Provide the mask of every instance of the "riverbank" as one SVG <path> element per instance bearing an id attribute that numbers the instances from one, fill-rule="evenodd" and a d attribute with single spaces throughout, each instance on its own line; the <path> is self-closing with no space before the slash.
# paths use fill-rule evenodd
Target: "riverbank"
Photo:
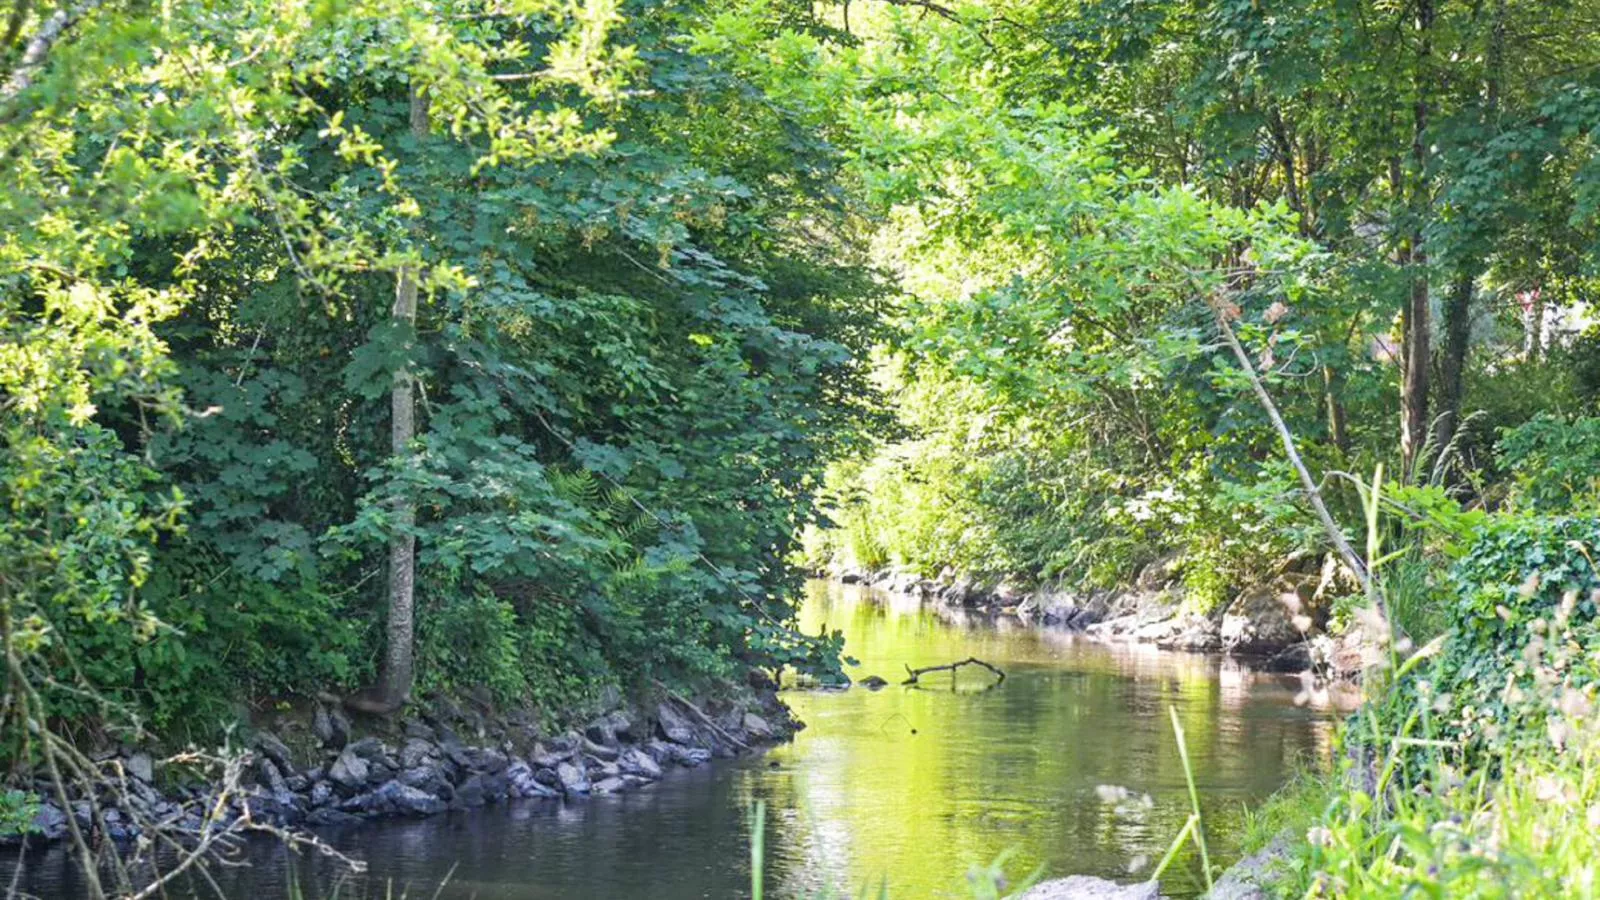
<path id="1" fill-rule="evenodd" d="M 844 568 L 824 573 L 829 578 L 917 598 L 946 610 L 996 616 L 1011 616 L 1021 621 L 1079 632 L 1092 639 L 1150 644 L 1166 650 L 1221 653 L 1269 671 L 1292 673 L 1315 671 L 1336 681 L 1354 681 L 1372 660 L 1373 650 L 1358 628 L 1331 628 L 1331 603 L 1325 598 L 1333 577 L 1313 560 L 1287 560 L 1277 571 L 1204 614 L 1193 612 L 1172 556 L 1147 565 L 1124 588 L 1081 591 L 1058 583 L 1029 588 L 1006 579 L 986 581 L 948 572 L 935 579 L 904 571 Z"/>
<path id="2" fill-rule="evenodd" d="M 71 784 L 63 807 L 53 784 L 41 778 L 31 785 L 37 807 L 30 832 L 3 837 L 5 843 L 58 841 L 68 837 L 74 823 L 89 841 L 129 845 L 155 832 L 195 836 L 242 822 L 277 829 L 322 829 L 393 817 L 418 818 L 516 800 L 582 801 L 586 797 L 627 792 L 720 758 L 733 758 L 790 738 L 801 726 L 768 683 L 695 701 L 666 691 L 652 704 L 620 704 L 579 726 L 548 734 L 530 714 L 438 698 L 396 718 L 367 716 L 321 700 L 277 710 L 247 727 L 246 746 L 217 754 L 233 762 L 224 775 L 201 775 L 188 752 L 166 753 L 157 747 L 114 747 L 89 754 L 99 776 L 92 787 Z"/>

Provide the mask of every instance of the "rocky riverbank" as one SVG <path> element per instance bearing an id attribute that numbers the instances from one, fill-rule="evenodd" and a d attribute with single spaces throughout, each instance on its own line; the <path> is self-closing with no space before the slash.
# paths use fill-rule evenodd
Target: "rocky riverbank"
<path id="1" fill-rule="evenodd" d="M 386 720 L 348 714 L 336 704 L 322 703 L 273 715 L 255 728 L 246 751 L 232 755 L 237 784 L 195 783 L 181 753 L 169 759 L 147 749 L 110 749 L 90 755 L 103 779 L 94 789 L 70 793 L 66 807 L 49 799 L 39 802 L 30 834 L 5 837 L 8 842 L 61 839 L 69 834 L 69 815 L 90 841 L 133 842 L 152 829 L 192 833 L 246 816 L 254 823 L 280 828 L 323 828 L 394 816 L 419 817 L 513 800 L 582 802 L 585 797 L 635 790 L 668 776 L 673 769 L 699 767 L 714 759 L 738 756 L 790 737 L 799 726 L 768 685 L 741 699 L 690 700 L 671 694 L 648 706 L 618 706 L 578 727 L 547 735 L 530 716 L 463 707 L 440 699 L 408 718 Z M 31 786 L 38 797 L 53 797 L 53 787 L 42 779 Z M 226 808 L 216 816 L 219 797 Z"/>
<path id="2" fill-rule="evenodd" d="M 1191 612 L 1174 557 L 1167 557 L 1145 566 L 1125 589 L 1081 591 L 1058 584 L 1027 588 L 1006 580 L 988 582 L 948 572 L 932 579 L 904 571 L 845 569 L 826 575 L 847 584 L 858 584 L 918 598 L 953 612 L 1013 616 L 1024 621 L 1080 632 L 1093 639 L 1146 643 L 1170 650 L 1223 653 L 1271 671 L 1300 672 L 1316 667 L 1349 679 L 1358 675 L 1370 653 L 1357 633 L 1330 634 L 1328 592 L 1332 576 L 1322 561 L 1310 557 L 1287 560 L 1275 573 L 1204 615 Z"/>

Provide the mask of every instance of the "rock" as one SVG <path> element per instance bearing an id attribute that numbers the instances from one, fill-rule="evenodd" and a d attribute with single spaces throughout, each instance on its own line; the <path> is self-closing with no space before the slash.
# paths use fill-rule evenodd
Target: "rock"
<path id="1" fill-rule="evenodd" d="M 599 744 L 584 737 L 580 746 L 583 753 L 587 754 L 601 760 L 614 760 L 618 758 L 620 750 L 616 747 Z"/>
<path id="2" fill-rule="evenodd" d="M 339 804 L 339 810 L 371 816 L 383 816 L 398 815 L 419 817 L 435 814 L 446 809 L 446 804 L 437 797 L 422 790 L 396 781 L 389 781 L 372 791 L 354 797 Z"/>
<path id="3" fill-rule="evenodd" d="M 422 721 L 413 719 L 406 722 L 404 729 L 404 735 L 409 739 L 431 742 L 437 738 L 434 729 Z"/>
<path id="4" fill-rule="evenodd" d="M 1235 655 L 1266 656 L 1278 653 L 1293 644 L 1303 641 L 1314 631 L 1319 615 L 1312 602 L 1317 579 L 1307 576 L 1287 575 L 1243 592 L 1229 605 L 1222 621 L 1220 637 L 1224 649 Z"/>
<path id="5" fill-rule="evenodd" d="M 617 744 L 617 735 L 609 717 L 602 717 L 589 723 L 585 728 L 583 734 L 584 739 L 592 744 L 606 746 Z"/>
<path id="6" fill-rule="evenodd" d="M 1103 879 L 1086 876 L 1074 876 L 1040 883 L 1019 896 L 1015 900 L 1160 900 L 1159 885 L 1153 882 L 1125 885 Z"/>
<path id="7" fill-rule="evenodd" d="M 688 719 L 669 703 L 663 702 L 657 706 L 657 729 L 661 736 L 668 741 L 682 745 L 690 745 L 695 743 L 695 731 Z"/>
<path id="8" fill-rule="evenodd" d="M 452 803 L 457 808 L 476 808 L 487 804 L 487 795 L 482 775 L 473 774 L 456 786 Z"/>
<path id="9" fill-rule="evenodd" d="M 697 767 L 709 761 L 712 755 L 710 750 L 700 747 L 675 747 L 674 760 L 684 767 Z"/>
<path id="10" fill-rule="evenodd" d="M 262 757 L 257 760 L 256 768 L 259 784 L 275 795 L 290 792 L 286 781 L 280 772 L 276 764 L 270 758 Z"/>
<path id="11" fill-rule="evenodd" d="M 69 829 L 67 816 L 59 807 L 49 801 L 41 803 L 33 819 L 33 826 L 37 834 L 46 840 L 57 840 L 65 836 Z"/>
<path id="12" fill-rule="evenodd" d="M 555 796 L 557 792 L 541 783 L 536 777 L 531 767 L 521 759 L 511 762 L 505 773 L 511 795 L 522 798 Z"/>
<path id="13" fill-rule="evenodd" d="M 316 707 L 313 715 L 312 730 L 323 746 L 340 749 L 349 741 L 350 729 L 349 722 L 340 710 L 335 709 L 330 712 L 326 707 L 319 703 Z"/>
<path id="14" fill-rule="evenodd" d="M 123 767 L 129 776 L 144 783 L 150 783 L 154 776 L 152 758 L 147 754 L 141 752 L 132 754 L 123 761 Z"/>
<path id="15" fill-rule="evenodd" d="M 659 765 L 649 754 L 638 748 L 634 747 L 627 750 L 619 760 L 619 765 L 622 771 L 626 774 L 636 775 L 653 781 L 662 778 L 662 771 Z"/>
<path id="16" fill-rule="evenodd" d="M 634 724 L 631 717 L 624 711 L 618 710 L 608 714 L 607 718 L 610 723 L 612 732 L 618 740 L 627 741 L 634 739 Z"/>
<path id="17" fill-rule="evenodd" d="M 775 734 L 773 728 L 762 718 L 754 713 L 746 712 L 741 723 L 744 730 L 754 739 L 760 741 L 771 740 Z"/>
<path id="18" fill-rule="evenodd" d="M 342 787 L 352 790 L 358 790 L 364 787 L 370 775 L 370 767 L 366 759 L 354 752 L 350 746 L 343 750 L 330 768 L 328 774 L 329 780 Z"/>
<path id="19" fill-rule="evenodd" d="M 590 784 L 587 776 L 583 769 L 570 762 L 561 762 L 555 770 L 560 785 L 563 791 L 568 794 L 587 794 L 590 789 Z"/>
<path id="20" fill-rule="evenodd" d="M 404 769 L 396 778 L 400 783 L 429 793 L 446 800 L 453 799 L 454 789 L 447 778 L 435 767 L 426 764 Z"/>
<path id="21" fill-rule="evenodd" d="M 318 781 L 312 787 L 307 798 L 312 807 L 323 807 L 329 804 L 333 797 L 333 788 L 331 783 L 327 781 Z"/>
<path id="22" fill-rule="evenodd" d="M 381 762 L 386 754 L 386 749 L 381 741 L 377 737 L 369 736 L 348 744 L 346 751 L 360 757 L 370 763 Z"/>
<path id="23" fill-rule="evenodd" d="M 869 690 L 875 691 L 879 690 L 888 685 L 888 681 L 878 675 L 871 675 L 860 680 L 857 684 Z"/>
<path id="24" fill-rule="evenodd" d="M 293 760 L 292 753 L 287 745 L 273 733 L 267 731 L 257 732 L 253 743 L 254 747 L 262 756 L 271 761 L 284 776 L 294 775 L 297 770 Z"/>
<path id="25" fill-rule="evenodd" d="M 1280 866 L 1291 855 L 1291 840 L 1287 831 L 1276 836 L 1266 847 L 1232 866 L 1217 880 L 1208 896 L 1209 900 L 1266 900 L 1275 895 L 1271 889 L 1276 880 Z"/>
<path id="26" fill-rule="evenodd" d="M 627 782 L 619 776 L 613 776 L 601 780 L 593 784 L 591 789 L 594 794 L 608 794 L 620 792 L 627 786 Z"/>
<path id="27" fill-rule="evenodd" d="M 409 769 L 417 767 L 429 762 L 437 762 L 440 758 L 440 754 L 437 748 L 427 740 L 418 738 L 409 738 L 401 749 L 399 755 L 398 760 L 402 768 Z"/>
<path id="28" fill-rule="evenodd" d="M 361 817 L 332 807 L 324 807 L 312 811 L 305 819 L 305 824 L 316 827 L 348 826 L 358 824 L 364 821 Z"/>

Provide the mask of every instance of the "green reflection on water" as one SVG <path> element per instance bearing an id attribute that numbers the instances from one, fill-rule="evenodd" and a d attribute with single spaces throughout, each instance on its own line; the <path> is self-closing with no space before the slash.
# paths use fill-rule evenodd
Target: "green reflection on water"
<path id="1" fill-rule="evenodd" d="M 1041 866 L 1047 876 L 1083 873 L 1128 880 L 1146 876 L 1188 814 L 1183 772 L 1165 708 L 1175 705 L 1188 733 L 1215 858 L 1224 864 L 1236 856 L 1244 809 L 1262 800 L 1282 783 L 1298 759 L 1326 759 L 1330 716 L 1294 705 L 1295 680 L 1251 673 L 1213 657 L 1092 643 L 1057 631 L 945 620 L 908 599 L 815 581 L 809 588 L 801 619 L 806 629 L 841 628 L 860 666 L 851 673 L 856 680 L 875 673 L 892 683 L 882 691 L 789 691 L 785 698 L 809 727 L 791 745 L 772 752 L 768 769 L 751 771 L 740 787 L 744 796 L 765 798 L 772 813 L 767 838 L 780 895 L 792 896 L 827 885 L 852 891 L 885 877 L 900 897 L 960 896 L 964 873 L 1010 849 L 1016 876 Z M 899 686 L 905 667 L 947 663 L 969 656 L 993 662 L 1009 674 L 1003 685 L 976 667 L 927 676 L 918 689 Z M 1199 882 L 1194 861 L 1167 882 L 1167 889 L 1185 893 Z M 1113 801 L 1109 788 L 1125 788 L 1131 799 Z"/>

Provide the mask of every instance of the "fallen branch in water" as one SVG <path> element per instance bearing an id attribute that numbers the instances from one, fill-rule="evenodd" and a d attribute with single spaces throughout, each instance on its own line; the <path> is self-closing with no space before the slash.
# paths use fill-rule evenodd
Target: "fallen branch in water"
<path id="1" fill-rule="evenodd" d="M 973 657 L 969 657 L 963 660 L 952 663 L 913 669 L 909 665 L 905 667 L 909 676 L 902 684 L 909 685 L 918 683 L 921 675 L 931 672 L 948 670 L 953 673 L 960 667 L 966 665 L 976 665 L 987 669 L 997 676 L 997 683 L 1005 681 L 1005 673 L 997 667 L 989 663 Z"/>

